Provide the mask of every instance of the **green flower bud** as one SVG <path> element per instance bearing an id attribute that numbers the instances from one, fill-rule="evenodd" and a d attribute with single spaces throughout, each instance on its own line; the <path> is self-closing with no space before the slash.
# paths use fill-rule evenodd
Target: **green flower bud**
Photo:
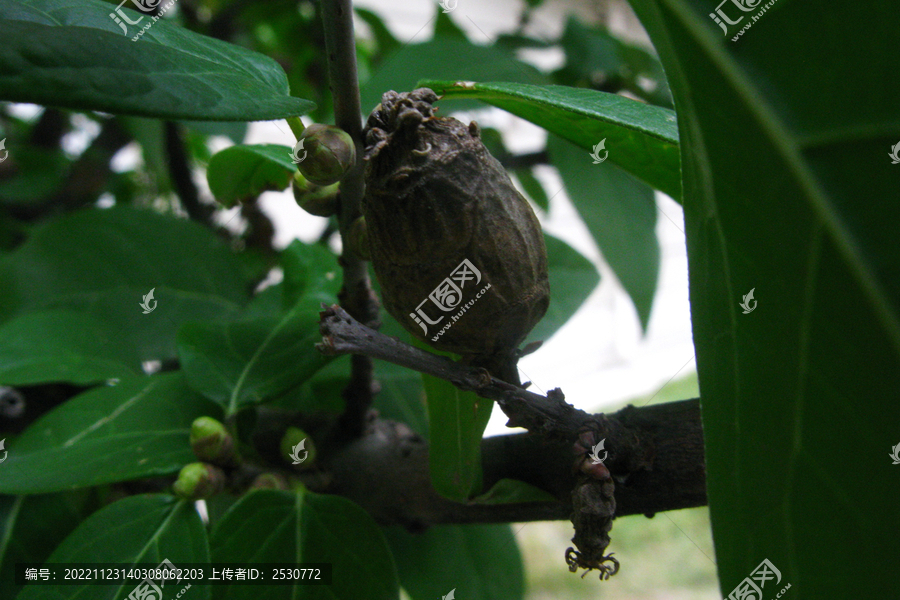
<path id="1" fill-rule="evenodd" d="M 224 489 L 226 478 L 224 472 L 219 468 L 209 464 L 198 462 L 188 464 L 182 468 L 177 479 L 172 488 L 175 495 L 190 500 L 206 499 L 219 493 Z"/>
<path id="2" fill-rule="evenodd" d="M 262 473 L 256 477 L 251 485 L 251 489 L 266 489 L 289 490 L 290 486 L 286 478 L 281 475 L 274 473 Z"/>
<path id="3" fill-rule="evenodd" d="M 339 187 L 337 183 L 326 186 L 320 186 L 309 181 L 298 171 L 293 178 L 292 187 L 295 200 L 299 206 L 312 215 L 324 217 L 332 216 L 338 212 L 337 203 L 337 196 Z"/>
<path id="4" fill-rule="evenodd" d="M 337 183 L 354 164 L 356 159 L 356 152 L 354 142 L 349 134 L 337 127 L 328 125 L 314 124 L 305 129 L 300 140 L 303 144 L 303 150 L 308 154 L 297 165 L 299 171 L 312 183 L 324 186 Z"/>
<path id="5" fill-rule="evenodd" d="M 352 224 L 344 241 L 347 245 L 349 250 L 354 254 L 363 260 L 371 260 L 366 224 L 364 217 L 358 217 Z"/>
<path id="6" fill-rule="evenodd" d="M 316 456 L 316 451 L 315 446 L 311 438 L 301 429 L 294 427 L 289 427 L 286 431 L 281 441 L 280 447 L 282 455 L 294 465 L 297 469 L 305 469 L 310 467 L 314 463 Z"/>
<path id="7" fill-rule="evenodd" d="M 198 417 L 191 425 L 190 440 L 192 449 L 199 460 L 223 466 L 237 466 L 234 439 L 222 423 L 210 417 Z"/>

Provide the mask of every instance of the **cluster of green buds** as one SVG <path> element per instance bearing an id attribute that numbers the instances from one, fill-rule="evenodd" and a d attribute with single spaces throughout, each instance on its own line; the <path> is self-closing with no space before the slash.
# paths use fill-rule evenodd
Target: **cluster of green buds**
<path id="1" fill-rule="evenodd" d="M 227 478 L 224 469 L 230 469 L 238 466 L 239 460 L 234 439 L 223 424 L 215 419 L 204 416 L 196 419 L 192 424 L 190 434 L 190 441 L 193 452 L 200 462 L 191 463 L 182 468 L 176 481 L 173 486 L 173 491 L 177 496 L 192 500 L 205 499 L 221 492 L 224 488 Z"/>
<path id="2" fill-rule="evenodd" d="M 297 164 L 298 172 L 294 177 L 293 190 L 296 201 L 305 211 L 317 216 L 331 216 L 337 212 L 337 199 L 338 183 L 356 162 L 356 148 L 351 136 L 340 128 L 331 125 L 313 124 L 303 130 L 298 141 L 305 151 L 305 157 Z"/>

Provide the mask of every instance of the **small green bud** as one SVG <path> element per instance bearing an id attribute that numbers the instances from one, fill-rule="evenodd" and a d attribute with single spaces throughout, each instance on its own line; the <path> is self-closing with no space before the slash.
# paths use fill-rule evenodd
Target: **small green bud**
<path id="1" fill-rule="evenodd" d="M 290 486 L 286 478 L 279 474 L 273 473 L 262 473 L 256 477 L 251 485 L 251 489 L 266 489 L 289 490 Z"/>
<path id="2" fill-rule="evenodd" d="M 339 187 L 337 183 L 326 186 L 320 186 L 309 181 L 298 171 L 293 178 L 292 187 L 295 200 L 299 206 L 312 215 L 324 217 L 332 216 L 338 212 L 337 203 L 337 198 Z"/>
<path id="3" fill-rule="evenodd" d="M 175 495 L 190 500 L 206 499 L 221 492 L 224 488 L 226 478 L 224 472 L 219 468 L 209 464 L 198 462 L 188 464 L 182 468 L 177 479 L 172 488 Z"/>
<path id="4" fill-rule="evenodd" d="M 305 469 L 310 467 L 314 463 L 316 456 L 316 451 L 315 446 L 312 440 L 305 432 L 298 428 L 294 427 L 289 427 L 286 431 L 281 441 L 280 447 L 282 455 L 286 457 L 297 469 Z"/>
<path id="5" fill-rule="evenodd" d="M 349 250 L 361 259 L 366 261 L 371 260 L 365 218 L 361 216 L 354 220 L 344 241 L 347 245 Z"/>
<path id="6" fill-rule="evenodd" d="M 236 459 L 234 439 L 222 423 L 210 417 L 198 417 L 191 425 L 190 440 L 192 449 L 199 460 L 223 466 L 236 466 Z"/>
<path id="7" fill-rule="evenodd" d="M 354 142 L 349 134 L 337 127 L 329 125 L 313 124 L 305 129 L 299 141 L 307 155 L 297 165 L 299 171 L 311 182 L 315 184 L 325 186 L 337 183 L 354 164 L 356 159 L 356 151 Z M 295 147 L 298 152 L 300 147 Z"/>

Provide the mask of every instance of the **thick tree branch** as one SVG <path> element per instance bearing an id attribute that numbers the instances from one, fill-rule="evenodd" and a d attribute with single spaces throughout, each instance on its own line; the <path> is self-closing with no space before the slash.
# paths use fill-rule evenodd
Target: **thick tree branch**
<path id="1" fill-rule="evenodd" d="M 350 251 L 347 236 L 354 221 L 360 214 L 360 205 L 364 192 L 363 153 L 361 112 L 358 82 L 352 5 L 350 0 L 331 0 L 322 4 L 322 11 L 330 86 L 333 97 L 335 124 L 351 136 L 356 146 L 356 163 L 341 180 L 339 226 L 344 248 L 341 260 L 343 272 L 343 286 L 339 296 L 340 302 L 353 317 L 371 326 L 378 326 L 378 305 L 371 287 L 366 263 Z M 340 434 L 352 438 L 362 434 L 366 416 L 376 390 L 372 375 L 373 371 L 371 358 L 358 355 L 351 358 L 351 381 L 344 392 L 346 410 L 339 424 Z"/>
<path id="2" fill-rule="evenodd" d="M 363 437 L 356 440 L 331 459 L 326 467 L 334 478 L 328 492 L 344 495 L 361 505 L 381 523 L 403 525 L 412 531 L 443 523 L 496 523 L 570 519 L 572 513 L 571 492 L 576 483 L 571 444 L 564 442 L 549 443 L 537 436 L 526 434 L 495 436 L 482 441 L 484 492 L 501 479 L 517 479 L 549 492 L 558 501 L 492 505 L 453 502 L 437 494 L 430 483 L 427 443 L 404 424 L 374 419 Z M 629 472 L 617 468 L 615 452 L 621 441 L 614 435 L 606 438 L 610 454 L 609 465 L 615 480 L 616 516 L 652 513 L 706 505 L 705 474 L 699 399 L 693 399 L 638 408 L 631 406 L 611 415 L 606 415 L 606 419 L 637 435 L 652 458 L 644 468 Z"/>
<path id="3" fill-rule="evenodd" d="M 573 441 L 585 430 L 592 430 L 596 439 L 605 439 L 609 454 L 605 464 L 615 481 L 616 515 L 645 514 L 706 504 L 703 442 L 698 399 L 639 408 L 628 407 L 612 415 L 590 415 L 567 404 L 558 390 L 542 396 L 491 377 L 486 371 L 451 361 L 416 348 L 361 325 L 335 305 L 322 313 L 320 350 L 328 354 L 361 353 L 450 381 L 458 387 L 496 401 L 515 425 L 522 425 L 538 435 L 501 436 L 484 440 L 482 449 L 485 490 L 502 478 L 523 480 L 556 496 L 558 502 L 492 506 L 459 504 L 441 497 L 432 489 L 429 476 L 427 443 L 402 424 L 385 421 L 373 421 L 366 435 L 339 453 L 329 466 L 335 474 L 334 492 L 350 496 L 383 521 L 401 523 L 412 528 L 437 523 L 495 522 L 570 518 L 572 509 L 571 493 L 577 481 L 575 469 L 583 459 Z M 376 491 L 370 483 L 376 479 L 380 482 Z"/>

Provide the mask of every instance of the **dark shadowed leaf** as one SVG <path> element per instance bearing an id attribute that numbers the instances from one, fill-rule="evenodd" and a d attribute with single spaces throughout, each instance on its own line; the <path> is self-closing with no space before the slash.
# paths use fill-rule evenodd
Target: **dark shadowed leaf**
<path id="1" fill-rule="evenodd" d="M 549 85 L 540 86 L 521 83 L 484 83 L 426 80 L 419 83 L 449 98 L 474 98 L 503 109 L 534 123 L 586 150 L 584 158 L 590 166 L 590 152 L 603 141 L 604 147 L 595 151 L 602 159 L 608 151 L 608 160 L 650 185 L 679 201 L 681 197 L 681 177 L 676 118 L 673 111 L 613 94 L 588 89 Z"/>
<path id="2" fill-rule="evenodd" d="M 264 586 L 214 586 L 215 600 L 257 600 L 261 597 L 271 600 L 322 600 L 363 598 L 375 600 L 391 600 L 399 598 L 399 586 L 393 559 L 383 534 L 369 514 L 353 502 L 337 496 L 317 494 L 300 489 L 294 491 L 259 490 L 247 494 L 222 517 L 211 536 L 212 561 L 217 562 L 332 563 L 332 585 Z"/>
<path id="3" fill-rule="evenodd" d="M 269 120 L 301 115 L 316 107 L 311 101 L 290 97 L 287 78 L 279 65 L 271 58 L 225 42 L 191 32 L 162 18 L 154 22 L 150 15 L 97 0 L 5 0 L 0 7 L 0 99 L 75 109 L 160 118 L 237 121 Z M 132 40 L 146 26 L 151 25 L 137 40 Z"/>
<path id="4" fill-rule="evenodd" d="M 20 437 L 7 443 L 8 456 L 0 472 L 0 494 L 38 493 L 92 486 L 98 484 L 173 473 L 195 459 L 189 443 L 190 426 L 195 418 L 206 415 L 219 418 L 221 409 L 189 389 L 181 372 L 124 379 L 114 386 L 104 386 L 85 392 L 66 402 L 31 424 Z"/>
<path id="5" fill-rule="evenodd" d="M 85 563 L 122 564 L 149 563 L 155 566 L 168 559 L 175 567 L 187 563 L 208 563 L 210 559 L 206 530 L 192 502 L 177 499 L 171 496 L 158 494 L 133 496 L 123 499 L 98 511 L 79 525 L 53 553 L 47 563 Z M 133 581 L 109 586 L 96 584 L 49 586 L 26 586 L 16 600 L 125 600 L 140 581 Z M 210 585 L 197 583 L 190 586 L 183 597 L 210 600 Z M 162 589 L 166 598 L 173 597 L 185 586 L 168 582 Z"/>
<path id="6" fill-rule="evenodd" d="M 887 156 L 898 139 L 897 100 L 900 96 L 900 54 L 895 47 L 900 15 L 893 2 L 845 3 L 839 12 L 827 1 L 778 2 L 743 13 L 734 2 L 721 7 L 725 16 L 741 22 L 724 30 L 710 16 L 715 3 L 698 0 L 637 0 L 633 3 L 660 54 L 671 83 L 680 124 L 685 177 L 684 196 L 692 318 L 701 396 L 710 510 L 722 596 L 726 596 L 766 558 L 780 570 L 782 580 L 765 583 L 763 597 L 772 598 L 789 583 L 785 598 L 893 597 L 900 593 L 892 556 L 900 556 L 900 476 L 889 455 L 900 439 L 900 388 L 896 379 L 900 369 L 900 204 L 897 199 L 900 170 Z M 853 549 L 839 554 L 841 567 L 835 568 L 836 547 Z"/>

